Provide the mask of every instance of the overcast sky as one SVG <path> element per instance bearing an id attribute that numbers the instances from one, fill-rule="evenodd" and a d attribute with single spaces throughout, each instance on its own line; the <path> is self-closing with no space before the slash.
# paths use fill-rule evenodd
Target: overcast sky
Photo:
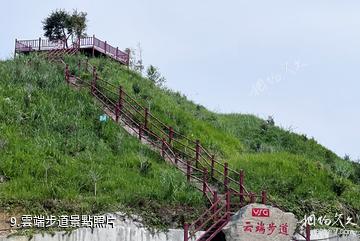
<path id="1" fill-rule="evenodd" d="M 218 112 L 229 112 L 252 113 L 264 118 L 272 114 L 278 125 L 315 138 L 341 156 L 347 153 L 354 159 L 360 157 L 359 141 L 360 131 L 360 0 L 339 1 L 284 0 L 260 1 L 256 0 L 240 1 L 200 1 L 190 0 L 172 1 L 168 0 L 94 1 L 69 0 L 53 1 L 24 1 L 15 0 L 1 2 L 0 28 L 0 59 L 13 56 L 14 39 L 35 39 L 42 35 L 41 21 L 52 10 L 59 8 L 70 10 L 75 9 L 88 12 L 88 35 L 94 34 L 113 45 L 122 48 L 135 47 L 139 41 L 143 49 L 143 57 L 145 64 L 157 65 L 167 80 L 167 86 L 183 93 L 196 102 Z"/>

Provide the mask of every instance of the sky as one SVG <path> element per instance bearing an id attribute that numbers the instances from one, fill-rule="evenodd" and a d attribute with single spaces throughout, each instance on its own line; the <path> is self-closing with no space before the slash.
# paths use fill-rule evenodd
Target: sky
<path id="1" fill-rule="evenodd" d="M 242 1 L 182 0 L 177 1 L 161 0 L 133 0 L 129 1 L 113 0 L 92 1 L 74 0 L 32 1 L 15 0 L 1 2 L 0 29 L 0 58 L 12 58 L 15 39 L 35 39 L 43 35 L 41 21 L 53 10 L 61 8 L 68 10 L 77 9 L 88 13 L 88 34 L 96 36 L 119 48 L 135 47 L 140 44 L 145 65 L 151 64 L 158 67 L 167 80 L 167 87 L 185 94 L 190 99 L 213 111 L 225 113 L 251 113 L 263 118 L 273 116 L 277 125 L 314 138 L 341 156 L 348 154 L 353 159 L 360 159 L 360 92 L 360 0 L 339 1 L 327 0 L 310 1 L 280 0 L 264 1 L 254 0 Z"/>

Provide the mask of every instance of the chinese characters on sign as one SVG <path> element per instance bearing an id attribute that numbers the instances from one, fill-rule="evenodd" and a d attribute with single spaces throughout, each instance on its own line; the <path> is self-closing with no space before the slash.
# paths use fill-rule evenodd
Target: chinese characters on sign
<path id="1" fill-rule="evenodd" d="M 114 222 L 115 218 L 110 216 L 104 216 L 76 215 L 47 216 L 39 215 L 31 216 L 33 215 L 22 215 L 18 221 L 16 217 L 11 217 L 10 222 L 10 226 L 14 228 L 50 228 L 54 227 L 63 228 L 78 228 L 82 227 L 87 228 L 105 228 L 109 227 L 114 228 Z"/>
<path id="2" fill-rule="evenodd" d="M 271 235 L 276 234 L 276 229 L 280 235 L 289 235 L 288 230 L 288 225 L 287 223 L 283 223 L 279 225 L 279 228 L 274 222 L 268 223 L 270 224 L 265 224 L 261 221 L 254 224 L 250 221 L 245 221 L 245 223 L 243 226 L 244 232 L 250 232 L 250 233 L 254 232 L 260 234 L 267 235 Z"/>
<path id="3" fill-rule="evenodd" d="M 226 240 L 233 241 L 264 241 L 268 240 L 275 241 L 289 241 L 293 235 L 296 227 L 297 221 L 295 217 L 292 213 L 286 213 L 277 208 L 260 204 L 249 204 L 238 211 L 232 218 L 228 225 L 225 226 L 223 230 L 226 236 Z"/>

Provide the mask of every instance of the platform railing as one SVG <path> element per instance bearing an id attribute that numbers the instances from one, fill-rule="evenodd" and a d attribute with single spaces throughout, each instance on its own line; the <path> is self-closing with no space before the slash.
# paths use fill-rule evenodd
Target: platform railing
<path id="1" fill-rule="evenodd" d="M 74 41 L 74 43 L 68 44 L 67 41 L 58 40 L 56 41 L 52 41 L 48 39 L 42 39 L 42 38 L 31 40 L 15 40 L 15 53 L 19 53 L 37 51 L 48 51 L 56 49 L 69 48 L 73 48 L 75 45 L 80 48 L 92 48 L 93 56 L 95 49 L 100 52 L 112 58 L 125 65 L 129 65 L 130 53 L 125 51 L 120 50 L 118 47 L 114 47 L 107 42 L 108 41 L 103 41 L 97 38 L 93 35 L 92 37 L 84 37 Z"/>

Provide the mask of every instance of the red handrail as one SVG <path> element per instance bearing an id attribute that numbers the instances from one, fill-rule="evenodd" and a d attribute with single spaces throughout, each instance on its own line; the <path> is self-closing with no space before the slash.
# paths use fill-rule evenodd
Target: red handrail
<path id="1" fill-rule="evenodd" d="M 196 185 L 194 186 L 202 192 L 212 205 L 209 209 L 198 218 L 194 223 L 189 226 L 190 229 L 194 229 L 190 234 L 191 237 L 213 219 L 222 211 L 226 208 L 226 213 L 219 219 L 225 221 L 219 226 L 223 227 L 224 223 L 228 221 L 231 213 L 230 206 L 230 202 L 231 195 L 240 197 L 239 207 L 245 202 L 245 196 L 251 202 L 255 202 L 256 197 L 262 197 L 266 201 L 265 191 L 261 196 L 247 191 L 243 184 L 242 173 L 228 168 L 228 165 L 215 160 L 212 155 L 196 141 L 194 142 L 188 138 L 181 134 L 176 135 L 171 137 L 170 144 L 166 141 L 169 136 L 163 129 L 171 129 L 150 113 L 141 110 L 147 110 L 132 97 L 127 93 L 121 89 L 123 94 L 122 98 L 119 98 L 119 93 L 112 90 L 113 84 L 98 77 L 94 71 L 94 79 L 92 83 L 86 83 L 92 86 L 94 96 L 102 103 L 115 115 L 120 105 L 118 101 L 122 100 L 120 115 L 124 116 L 123 121 L 138 135 L 140 139 L 144 138 L 149 143 L 160 150 L 163 158 L 167 158 L 180 170 L 187 175 L 188 180 L 193 179 L 204 185 L 201 189 Z M 216 198 L 217 194 L 211 187 L 207 179 L 208 170 L 204 165 L 211 167 L 213 172 L 222 175 L 223 173 L 216 168 L 215 164 L 224 167 L 224 176 L 224 180 L 218 179 L 217 175 L 213 175 L 214 180 L 221 184 L 224 184 L 227 198 L 225 204 L 218 208 L 218 205 L 224 201 Z M 183 143 L 179 137 L 196 144 L 196 148 Z M 229 170 L 231 174 L 240 175 L 240 181 L 235 180 L 234 178 L 228 175 Z M 232 183 L 241 189 L 235 190 L 230 184 Z M 211 212 L 213 214 L 204 221 L 202 220 Z M 112 93 L 112 97 L 107 96 L 105 92 Z M 187 157 L 186 161 L 179 157 L 181 156 Z M 212 225 L 208 231 L 215 227 Z M 145 123 L 147 123 L 147 127 L 145 129 Z M 218 230 L 210 236 L 214 235 Z M 82 66 L 80 61 L 79 66 Z"/>

